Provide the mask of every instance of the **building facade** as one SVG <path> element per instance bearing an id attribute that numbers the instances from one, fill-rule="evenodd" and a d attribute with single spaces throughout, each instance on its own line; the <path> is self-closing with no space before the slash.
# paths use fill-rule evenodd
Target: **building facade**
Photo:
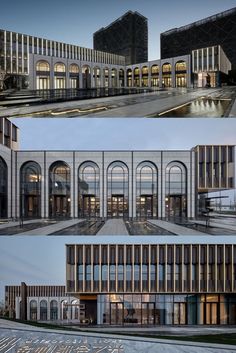
<path id="1" fill-rule="evenodd" d="M 5 287 L 5 311 L 12 317 L 24 320 L 47 321 L 72 324 L 87 323 L 101 325 L 129 326 L 180 325 L 236 325 L 236 244 L 228 237 L 200 239 L 192 236 L 188 237 L 178 237 L 168 236 L 164 238 L 156 237 L 146 238 L 122 236 L 118 239 L 103 237 L 87 237 L 75 244 L 66 244 L 66 286 L 25 285 Z"/>
<path id="2" fill-rule="evenodd" d="M 70 296 L 65 293 L 65 286 L 45 285 L 27 285 L 22 282 L 20 286 L 5 286 L 5 313 L 11 318 L 32 321 L 49 321 L 59 323 L 68 322 L 72 323 L 75 322 L 77 323 L 82 321 L 83 317 L 83 306 L 80 306 L 78 298 Z"/>
<path id="3" fill-rule="evenodd" d="M 88 239 L 75 245 L 67 244 L 67 252 L 66 293 L 78 297 L 85 308 L 85 318 L 87 307 L 97 307 L 92 318 L 94 323 L 112 325 L 205 325 L 219 325 L 236 324 L 236 245 L 229 243 L 226 237 L 216 241 L 209 238 L 201 241 L 193 237 L 183 238 L 169 237 L 163 239 L 155 237 L 147 239 L 133 236 L 131 240 L 123 237 L 114 240 L 101 237 L 97 240 Z"/>
<path id="4" fill-rule="evenodd" d="M 141 87 L 156 88 L 195 87 L 216 87 L 228 83 L 229 74 L 235 62 L 234 46 L 235 38 L 235 24 L 232 19 L 235 15 L 235 9 L 227 12 L 199 22 L 199 27 L 203 22 L 207 27 L 214 24 L 214 18 L 224 20 L 230 16 L 225 34 L 223 25 L 220 36 L 217 30 L 210 40 L 200 40 L 198 35 L 192 37 L 191 33 L 197 31 L 198 26 L 194 24 L 186 27 L 186 32 L 184 29 L 172 30 L 161 34 L 161 60 L 148 61 L 147 52 L 147 19 L 138 13 L 129 12 L 106 28 L 94 33 L 94 50 L 74 45 L 0 29 L 0 88 L 13 88 L 45 91 L 52 90 L 69 90 L 85 89 Z M 184 46 L 182 36 L 188 38 Z"/>
<path id="5" fill-rule="evenodd" d="M 129 11 L 106 27 L 101 29 L 94 33 L 93 37 L 94 49 L 111 53 L 117 54 L 125 57 L 125 61 L 126 65 L 136 64 L 148 61 L 148 22 L 147 18 L 137 12 Z"/>
<path id="6" fill-rule="evenodd" d="M 191 150 L 175 151 L 16 151 L 0 144 L 1 195 L 1 218 L 78 218 L 82 219 L 97 218 L 149 219 L 153 218 L 166 219 L 173 217 L 195 218 L 198 193 L 229 189 L 233 189 L 235 185 L 235 146 L 199 146 Z"/>
<path id="7" fill-rule="evenodd" d="M 175 56 L 179 56 L 189 54 L 194 50 L 196 50 L 202 47 L 211 47 L 216 45 L 220 45 L 233 66 L 234 71 L 236 68 L 236 49 L 234 44 L 236 41 L 236 8 L 231 9 L 215 15 L 182 27 L 169 30 L 161 34 L 161 58 L 163 59 Z"/>

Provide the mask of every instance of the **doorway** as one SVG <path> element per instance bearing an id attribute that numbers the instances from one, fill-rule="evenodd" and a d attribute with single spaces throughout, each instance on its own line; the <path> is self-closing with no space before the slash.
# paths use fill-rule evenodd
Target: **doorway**
<path id="1" fill-rule="evenodd" d="M 40 217 L 40 196 L 32 195 L 28 195 L 24 197 L 23 205 L 24 209 L 24 216 L 27 218 L 35 218 Z"/>
<path id="2" fill-rule="evenodd" d="M 153 196 L 149 195 L 141 195 L 140 198 L 140 218 L 143 219 L 148 219 L 153 218 Z"/>
<path id="3" fill-rule="evenodd" d="M 176 325 L 186 325 L 187 323 L 187 316 L 186 303 L 174 303 L 174 313 L 173 324 Z"/>
<path id="4" fill-rule="evenodd" d="M 182 195 L 175 195 L 171 196 L 171 194 L 168 198 L 167 203 L 168 213 L 170 217 L 179 218 L 186 216 L 186 212 L 185 197 Z"/>
<path id="5" fill-rule="evenodd" d="M 147 302 L 146 303 L 142 303 L 141 310 L 142 308 L 142 325 L 155 325 L 155 303 Z"/>
<path id="6" fill-rule="evenodd" d="M 70 215 L 70 200 L 67 196 L 61 195 L 54 195 L 53 197 L 52 195 L 51 208 L 51 216 L 56 218 L 60 218 L 63 217 L 63 218 L 71 216 Z"/>
<path id="7" fill-rule="evenodd" d="M 124 316 L 123 303 L 110 303 L 110 324 L 113 325 L 123 325 L 124 321 Z"/>
<path id="8" fill-rule="evenodd" d="M 85 218 L 95 218 L 99 216 L 98 213 L 96 202 L 96 198 L 95 195 L 83 195 L 83 202 L 82 217 Z"/>
<path id="9" fill-rule="evenodd" d="M 123 218 L 125 214 L 127 211 L 127 203 L 124 197 L 124 195 L 112 195 L 111 200 L 111 216 L 114 218 Z"/>

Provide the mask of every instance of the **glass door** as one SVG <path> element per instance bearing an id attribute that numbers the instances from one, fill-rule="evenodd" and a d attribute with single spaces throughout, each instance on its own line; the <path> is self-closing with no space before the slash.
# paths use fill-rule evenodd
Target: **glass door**
<path id="1" fill-rule="evenodd" d="M 174 303 L 174 321 L 174 325 L 186 325 L 187 323 L 186 303 Z"/>
<path id="2" fill-rule="evenodd" d="M 145 195 L 140 197 L 140 214 L 141 218 L 147 219 L 149 218 L 153 218 L 153 198 L 154 197 Z"/>
<path id="3" fill-rule="evenodd" d="M 95 196 L 91 195 L 83 195 L 83 212 L 82 216 L 86 218 L 95 218 L 97 216 L 96 207 L 96 200 Z"/>
<path id="4" fill-rule="evenodd" d="M 142 303 L 142 325 L 155 325 L 155 303 Z"/>
<path id="5" fill-rule="evenodd" d="M 208 325 L 217 325 L 217 320 L 218 314 L 217 316 L 218 308 L 218 303 L 206 303 L 205 314 L 205 319 L 206 317 L 205 323 Z"/>
<path id="6" fill-rule="evenodd" d="M 118 195 L 120 196 L 112 196 L 112 203 L 111 207 L 112 211 L 112 217 L 117 218 L 123 218 L 124 216 L 124 211 L 125 207 L 124 200 L 124 196 L 122 195 Z"/>
<path id="7" fill-rule="evenodd" d="M 124 314 L 123 307 L 123 303 L 110 303 L 110 324 L 113 325 L 123 325 L 124 321 Z"/>

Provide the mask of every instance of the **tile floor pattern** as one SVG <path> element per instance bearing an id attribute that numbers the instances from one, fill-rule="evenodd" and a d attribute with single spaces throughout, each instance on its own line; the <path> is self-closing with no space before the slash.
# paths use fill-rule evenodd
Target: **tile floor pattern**
<path id="1" fill-rule="evenodd" d="M 88 334 L 82 335 L 54 333 L 37 332 L 35 331 L 10 330 L 0 329 L 0 353 L 138 353 L 208 353 L 225 353 L 236 352 L 236 346 L 220 346 L 203 344 L 182 342 L 170 342 L 172 341 L 155 342 L 149 339 L 144 339 L 145 341 L 138 339 L 123 339 L 124 335 L 121 339 L 117 338 L 113 339 L 109 337 L 90 336 Z"/>

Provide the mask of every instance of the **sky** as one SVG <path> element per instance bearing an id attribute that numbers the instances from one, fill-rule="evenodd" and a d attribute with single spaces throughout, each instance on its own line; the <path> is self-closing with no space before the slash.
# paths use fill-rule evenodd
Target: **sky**
<path id="1" fill-rule="evenodd" d="M 209 118 L 203 119 L 199 118 L 195 119 L 172 119 L 166 118 L 162 119 L 132 118 L 63 118 L 15 118 L 11 120 L 20 128 L 20 149 L 35 150 L 144 150 L 177 149 L 189 149 L 200 144 L 236 144 L 236 119 L 213 119 Z"/>
<path id="2" fill-rule="evenodd" d="M 160 33 L 169 29 L 182 26 L 236 6 L 235 0 L 200 0 L 196 1 L 182 0 L 170 0 L 166 1 L 160 0 L 89 0 L 85 1 L 79 0 L 49 0 L 43 0 L 35 3 L 31 0 L 13 0 L 9 1 L 4 1 L 1 5 L 0 18 L 1 28 L 23 33 L 91 48 L 93 47 L 93 33 L 102 27 L 106 26 L 129 10 L 137 11 L 148 18 L 149 22 L 149 60 L 159 59 L 160 55 L 160 43 L 159 39 Z"/>

